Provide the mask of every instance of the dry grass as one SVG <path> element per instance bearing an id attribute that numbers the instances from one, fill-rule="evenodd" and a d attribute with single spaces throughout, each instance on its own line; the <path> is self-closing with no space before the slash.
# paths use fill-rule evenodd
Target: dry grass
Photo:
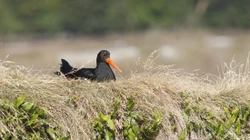
<path id="1" fill-rule="evenodd" d="M 224 109 L 221 107 L 226 105 L 230 102 L 235 102 L 240 104 L 244 104 L 250 100 L 250 79 L 249 56 L 245 64 L 237 64 L 234 60 L 229 64 L 223 64 L 220 70 L 219 76 L 209 75 L 208 74 L 200 76 L 194 73 L 184 73 L 183 71 L 176 69 L 171 65 L 153 65 L 156 53 L 150 56 L 146 62 L 139 62 L 137 69 L 126 77 L 118 77 L 116 82 L 99 83 L 95 82 L 90 82 L 79 80 L 68 80 L 63 77 L 59 77 L 48 75 L 54 70 L 46 71 L 47 75 L 44 71 L 39 71 L 30 69 L 13 64 L 8 61 L 0 61 L 0 98 L 14 98 L 21 95 L 26 94 L 29 100 L 34 100 L 37 105 L 45 109 L 52 120 L 51 125 L 59 125 L 63 130 L 64 135 L 70 132 L 72 140 L 81 139 L 87 140 L 91 138 L 91 122 L 100 112 L 107 113 L 111 111 L 113 103 L 112 100 L 117 97 L 122 98 L 122 105 L 124 105 L 126 100 L 130 95 L 135 94 L 136 109 L 144 114 L 149 114 L 155 108 L 164 112 L 163 128 L 160 133 L 157 139 L 177 139 L 180 132 L 185 126 L 185 124 L 180 106 L 182 101 L 180 93 L 188 93 L 193 102 L 197 102 L 202 107 L 211 109 L 220 112 Z M 171 131 L 171 123 L 168 116 L 171 111 L 177 124 L 177 132 Z M 77 107 L 68 106 L 66 101 L 75 97 L 78 99 L 76 103 Z M 201 136 L 193 134 L 191 138 L 206 139 L 206 136 Z M 0 129 L 7 127 L 0 123 Z M 196 118 L 192 118 L 197 121 Z"/>

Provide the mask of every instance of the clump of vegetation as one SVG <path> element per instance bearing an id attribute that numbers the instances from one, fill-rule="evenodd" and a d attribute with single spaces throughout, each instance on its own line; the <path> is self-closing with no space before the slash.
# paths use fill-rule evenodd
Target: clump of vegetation
<path id="1" fill-rule="evenodd" d="M 154 139 L 158 140 L 167 139 L 245 139 L 249 138 L 249 127 L 250 75 L 250 63 L 249 59 L 245 65 L 233 63 L 223 65 L 221 72 L 218 76 L 207 74 L 201 76 L 196 73 L 186 73 L 181 70 L 176 69 L 169 65 L 153 65 L 154 57 L 150 57 L 146 62 L 139 63 L 138 68 L 127 77 L 121 78 L 114 82 L 105 82 L 101 83 L 93 82 L 88 82 L 81 80 L 68 80 L 61 77 L 52 76 L 46 73 L 52 73 L 55 71 L 36 71 L 4 61 L 0 61 L 0 95 L 1 99 L 0 116 L 0 134 L 1 139 L 7 138 L 12 138 L 21 139 L 27 136 L 31 138 L 42 137 L 52 139 L 53 135 L 57 138 L 63 137 L 67 137 L 69 132 L 71 139 L 93 139 L 93 131 L 95 139 L 103 139 L 107 138 L 114 139 Z M 26 102 L 21 95 L 26 92 L 27 99 L 33 100 Z M 164 115 L 160 113 L 154 113 L 153 108 L 161 111 Z M 24 102 L 14 101 L 17 97 Z M 41 110 L 47 110 L 43 113 Z"/>
<path id="2" fill-rule="evenodd" d="M 184 120 L 185 120 L 186 128 L 184 128 L 180 134 L 179 138 L 180 140 L 184 140 L 186 137 L 191 138 L 192 132 L 194 132 L 198 134 L 199 135 L 205 135 L 209 139 L 235 139 L 239 138 L 241 139 L 245 139 L 249 137 L 250 129 L 250 101 L 248 101 L 248 104 L 239 104 L 231 102 L 228 106 L 222 108 L 223 111 L 219 113 L 215 113 L 215 111 L 214 110 L 210 110 L 206 108 L 202 108 L 202 106 L 194 102 L 193 103 L 189 102 L 192 100 L 188 97 L 188 94 L 182 93 L 181 95 L 183 99 L 183 101 L 181 105 L 183 112 L 182 112 Z M 194 120 L 194 115 L 197 120 Z"/>
<path id="3" fill-rule="evenodd" d="M 160 128 L 161 130 L 162 124 L 163 114 L 161 113 L 152 112 L 152 119 L 149 117 L 144 116 L 138 112 L 134 111 L 134 97 L 130 97 L 127 102 L 126 104 L 126 108 L 123 112 L 123 118 L 121 118 L 121 113 L 120 115 L 118 111 L 120 106 L 120 100 L 115 100 L 114 108 L 113 112 L 109 115 L 105 115 L 101 113 L 98 116 L 93 122 L 94 138 L 94 139 L 99 140 L 105 139 L 106 140 L 114 140 L 116 136 L 116 132 L 121 132 L 123 135 L 123 139 L 130 140 L 136 140 L 134 139 L 143 140 L 154 140 L 159 132 Z M 115 127 L 115 122 L 119 122 L 123 125 L 121 129 Z"/>
<path id="4" fill-rule="evenodd" d="M 67 140 L 71 137 L 69 136 L 64 137 L 61 132 L 60 128 L 55 126 L 55 127 L 49 125 L 49 118 L 46 117 L 46 114 L 44 110 L 35 105 L 36 104 L 32 101 L 25 101 L 26 97 L 24 95 L 17 98 L 12 102 L 10 100 L 6 99 L 4 100 L 0 99 L 0 114 L 1 112 L 0 118 L 1 122 L 6 126 L 5 128 L 1 128 L 0 133 L 0 137 L 4 139 L 4 140 L 15 139 L 48 139 L 55 140 L 53 139 L 62 140 Z"/>

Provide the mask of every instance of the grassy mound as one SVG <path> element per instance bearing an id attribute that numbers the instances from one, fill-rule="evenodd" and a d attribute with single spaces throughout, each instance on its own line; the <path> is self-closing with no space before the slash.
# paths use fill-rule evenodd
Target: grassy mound
<path id="1" fill-rule="evenodd" d="M 46 123 L 50 126 L 58 126 L 61 130 L 63 135 L 66 136 L 70 133 L 71 139 L 93 139 L 93 129 L 91 124 L 99 113 L 108 114 L 113 110 L 114 101 L 118 96 L 121 100 L 121 107 L 120 112 L 124 111 L 127 102 L 131 96 L 134 96 L 134 107 L 136 111 L 144 115 L 149 115 L 155 109 L 164 113 L 161 129 L 156 139 L 182 139 L 186 138 L 197 139 L 224 138 L 248 138 L 249 132 L 250 118 L 247 112 L 250 111 L 250 107 L 248 103 L 250 99 L 250 77 L 249 60 L 244 64 L 238 64 L 233 61 L 229 64 L 224 64 L 221 68 L 219 76 L 205 74 L 201 76 L 194 73 L 185 73 L 181 70 L 176 69 L 169 65 L 163 65 L 153 66 L 154 57 L 152 55 L 145 63 L 138 64 L 138 68 L 127 77 L 118 77 L 117 82 L 108 82 L 104 83 L 90 82 L 82 80 L 68 80 L 63 77 L 58 77 L 51 75 L 52 71 L 49 71 L 46 75 L 45 71 L 37 71 L 13 64 L 8 61 L 0 61 L 0 98 L 13 100 L 18 97 L 26 94 L 27 100 L 32 100 L 37 106 L 45 111 L 50 121 Z M 15 135 L 15 131 L 0 121 L 0 129 Z M 115 122 L 115 127 L 121 127 L 120 122 Z M 0 109 L 0 114 L 4 112 Z"/>

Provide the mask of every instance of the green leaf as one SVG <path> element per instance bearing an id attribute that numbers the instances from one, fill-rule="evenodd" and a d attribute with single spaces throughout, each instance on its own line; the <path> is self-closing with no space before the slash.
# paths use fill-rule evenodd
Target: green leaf
<path id="1" fill-rule="evenodd" d="M 35 124 L 37 120 L 38 116 L 38 114 L 33 114 L 35 115 L 32 115 L 31 119 L 27 122 L 26 126 L 30 126 Z"/>
<path id="2" fill-rule="evenodd" d="M 200 109 L 199 106 L 193 106 L 193 108 L 192 109 L 196 112 L 194 113 L 199 113 Z"/>
<path id="3" fill-rule="evenodd" d="M 214 111 L 210 110 L 208 113 L 208 119 L 211 119 L 214 115 Z"/>
<path id="4" fill-rule="evenodd" d="M 105 122 L 110 119 L 110 117 L 112 116 L 108 115 L 99 114 L 99 116 L 101 120 L 101 121 Z"/>
<path id="5" fill-rule="evenodd" d="M 232 112 L 233 115 L 238 116 L 240 110 L 237 106 Z"/>
<path id="6" fill-rule="evenodd" d="M 221 136 L 225 135 L 224 134 L 224 126 L 225 125 L 221 124 L 218 130 L 218 134 Z"/>
<path id="7" fill-rule="evenodd" d="M 136 137 L 132 129 L 129 129 L 128 132 L 128 136 L 129 140 L 135 140 Z"/>
<path id="8" fill-rule="evenodd" d="M 219 128 L 219 125 L 217 121 L 210 119 L 206 121 L 209 122 L 210 126 L 214 129 Z"/>
<path id="9" fill-rule="evenodd" d="M 107 125 L 111 130 L 115 131 L 115 129 L 114 120 L 110 119 L 107 120 Z"/>
<path id="10" fill-rule="evenodd" d="M 181 98 L 186 98 L 190 95 L 188 93 L 181 93 Z"/>
<path id="11" fill-rule="evenodd" d="M 172 127 L 171 125 L 171 130 L 175 132 L 176 132 L 177 128 L 176 124 L 175 123 Z"/>
<path id="12" fill-rule="evenodd" d="M 144 121 L 144 117 L 140 114 L 136 112 L 132 112 L 130 115 L 137 121 Z"/>
<path id="13" fill-rule="evenodd" d="M 33 124 L 32 128 L 35 129 L 39 127 L 40 125 L 40 123 L 36 121 L 33 123 Z"/>
<path id="14" fill-rule="evenodd" d="M 25 101 L 26 97 L 26 95 L 25 95 L 18 97 L 13 103 L 15 108 L 17 108 Z"/>
<path id="15" fill-rule="evenodd" d="M 54 139 L 57 140 L 70 140 L 70 135 L 66 136 L 68 137 L 61 137 Z"/>
<path id="16" fill-rule="evenodd" d="M 46 115 L 44 110 L 42 109 L 36 109 L 37 113 L 39 116 L 40 117 L 45 117 L 45 115 Z"/>
<path id="17" fill-rule="evenodd" d="M 103 124 L 98 121 L 97 120 L 94 124 L 94 129 L 97 129 L 95 130 L 101 131 L 103 127 Z"/>
<path id="18" fill-rule="evenodd" d="M 226 123 L 226 128 L 229 129 L 231 125 L 232 121 L 232 119 L 228 119 Z"/>
<path id="19" fill-rule="evenodd" d="M 132 124 L 132 129 L 135 135 L 138 136 L 140 132 L 138 126 L 136 124 Z"/>
<path id="20" fill-rule="evenodd" d="M 188 122 L 189 116 L 183 111 L 182 110 L 182 115 L 184 119 L 185 122 Z"/>
<path id="21" fill-rule="evenodd" d="M 125 121 L 123 123 L 124 128 L 125 127 L 129 127 L 129 123 Z"/>
<path id="22" fill-rule="evenodd" d="M 199 124 L 194 122 L 193 123 L 193 130 L 196 132 L 198 132 L 201 128 Z"/>
<path id="23" fill-rule="evenodd" d="M 105 130 L 105 140 L 113 140 L 112 135 L 112 133 L 110 132 L 111 131 Z"/>
<path id="24" fill-rule="evenodd" d="M 186 134 L 186 129 L 183 129 L 180 134 L 178 138 L 178 140 L 185 140 Z"/>
<path id="25" fill-rule="evenodd" d="M 226 114 L 226 116 L 228 119 L 232 117 L 231 116 L 230 112 L 228 108 L 224 107 L 224 110 Z"/>
<path id="26" fill-rule="evenodd" d="M 240 135 L 241 133 L 241 126 L 240 119 L 237 119 L 237 121 L 236 130 L 235 130 L 237 135 Z"/>
<path id="27" fill-rule="evenodd" d="M 235 115 L 233 115 L 230 119 L 232 123 L 236 121 L 237 116 Z"/>
<path id="28" fill-rule="evenodd" d="M 47 128 L 46 131 L 52 139 L 55 139 L 56 138 L 54 130 L 51 128 Z"/>
<path id="29" fill-rule="evenodd" d="M 192 108 L 191 104 L 188 104 L 188 105 L 184 110 L 185 113 L 190 116 L 190 112 Z"/>
<path id="30" fill-rule="evenodd" d="M 27 111 L 27 112 L 31 110 L 31 109 L 34 105 L 34 102 L 26 102 L 22 104 L 21 107 L 23 110 Z"/>
<path id="31" fill-rule="evenodd" d="M 114 107 L 114 111 L 113 111 L 111 116 L 113 117 L 111 118 L 118 117 L 119 113 L 118 115 L 118 111 L 120 104 L 120 99 L 116 98 L 115 101 Z"/>
<path id="32" fill-rule="evenodd" d="M 134 101 L 132 100 L 134 100 L 132 96 L 128 101 L 127 100 L 126 106 L 129 111 L 133 111 L 132 110 L 134 106 Z"/>
<path id="33" fill-rule="evenodd" d="M 243 119 L 243 120 L 245 124 L 249 115 L 249 111 L 246 111 L 244 114 Z"/>
<path id="34" fill-rule="evenodd" d="M 123 134 L 124 132 L 124 136 L 128 136 L 128 132 L 127 129 L 124 129 Z"/>
<path id="35" fill-rule="evenodd" d="M 10 105 L 9 104 L 5 104 L 3 107 L 5 111 L 8 111 L 10 109 Z"/>
<path id="36" fill-rule="evenodd" d="M 3 107 L 7 112 L 10 108 L 10 101 L 11 100 L 7 99 L 6 99 L 4 104 L 3 102 Z"/>
<path id="37" fill-rule="evenodd" d="M 71 100 L 75 103 L 79 100 L 77 97 L 73 97 Z"/>
<path id="38" fill-rule="evenodd" d="M 11 139 L 11 135 L 9 134 L 5 134 L 4 136 L 4 140 L 10 140 Z"/>
<path id="39" fill-rule="evenodd" d="M 153 113 L 154 118 L 153 127 L 157 127 L 161 125 L 163 118 L 163 113 Z"/>
<path id="40" fill-rule="evenodd" d="M 250 102 L 249 100 L 247 106 L 248 110 L 250 110 Z"/>
<path id="41" fill-rule="evenodd" d="M 36 121 L 38 117 L 38 114 L 33 114 L 30 120 L 31 121 Z"/>

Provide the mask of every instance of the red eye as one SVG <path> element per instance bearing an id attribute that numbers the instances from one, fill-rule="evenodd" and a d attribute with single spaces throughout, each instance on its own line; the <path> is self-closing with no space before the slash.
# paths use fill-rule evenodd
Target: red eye
<path id="1" fill-rule="evenodd" d="M 104 53 L 102 53 L 99 55 L 103 57 L 104 55 Z"/>

